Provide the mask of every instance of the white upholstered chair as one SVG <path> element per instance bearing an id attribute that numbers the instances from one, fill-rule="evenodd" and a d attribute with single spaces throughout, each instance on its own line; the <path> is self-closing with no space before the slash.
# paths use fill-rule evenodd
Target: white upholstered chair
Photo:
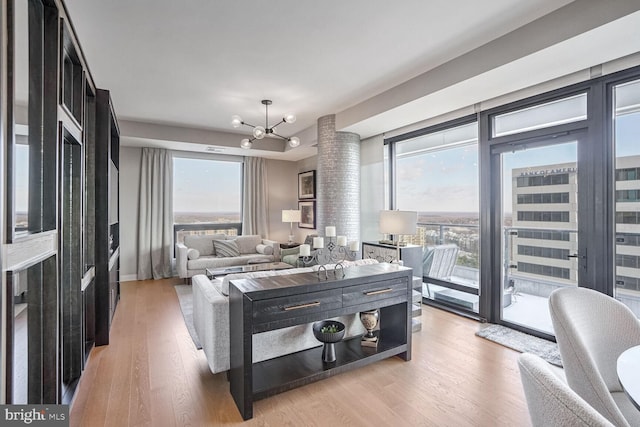
<path id="1" fill-rule="evenodd" d="M 630 309 L 615 299 L 596 291 L 584 288 L 566 288 L 553 291 L 549 298 L 549 308 L 568 384 L 571 388 L 601 414 L 616 426 L 640 426 L 640 413 L 623 391 L 618 379 L 616 369 L 617 359 L 622 352 L 631 347 L 640 344 L 640 322 Z"/>
<path id="2" fill-rule="evenodd" d="M 525 353 L 519 356 L 518 363 L 523 386 L 531 420 L 534 427 L 586 426 L 613 427 L 611 423 L 579 396 L 561 379 L 552 371 L 548 363 L 536 355 Z"/>

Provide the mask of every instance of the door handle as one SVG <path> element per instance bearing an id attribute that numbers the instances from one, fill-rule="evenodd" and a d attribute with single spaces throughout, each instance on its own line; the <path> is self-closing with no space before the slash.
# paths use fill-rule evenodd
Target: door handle
<path id="1" fill-rule="evenodd" d="M 586 256 L 584 256 L 577 254 L 570 254 L 566 256 L 569 258 L 573 258 L 586 259 Z"/>

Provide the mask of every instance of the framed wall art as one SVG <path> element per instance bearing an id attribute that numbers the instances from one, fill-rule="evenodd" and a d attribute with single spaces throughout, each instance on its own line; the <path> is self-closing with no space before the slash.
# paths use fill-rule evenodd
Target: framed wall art
<path id="1" fill-rule="evenodd" d="M 316 199 L 316 171 L 314 170 L 303 172 L 298 174 L 298 199 Z"/>
<path id="2" fill-rule="evenodd" d="M 298 207 L 301 212 L 301 220 L 298 224 L 298 227 L 301 228 L 316 229 L 316 220 L 315 216 L 316 212 L 316 201 L 298 201 Z"/>

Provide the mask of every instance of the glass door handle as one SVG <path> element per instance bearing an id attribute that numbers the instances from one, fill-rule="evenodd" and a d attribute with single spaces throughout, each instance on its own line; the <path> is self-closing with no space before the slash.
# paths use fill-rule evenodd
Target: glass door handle
<path id="1" fill-rule="evenodd" d="M 584 256 L 577 254 L 571 254 L 567 255 L 567 258 L 573 258 L 586 259 L 586 256 Z"/>

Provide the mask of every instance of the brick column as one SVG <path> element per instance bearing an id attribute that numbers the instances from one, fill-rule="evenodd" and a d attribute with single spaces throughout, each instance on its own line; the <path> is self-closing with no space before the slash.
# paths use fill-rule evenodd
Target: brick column
<path id="1" fill-rule="evenodd" d="M 335 115 L 329 115 L 318 118 L 318 152 L 317 175 L 317 218 L 316 225 L 319 236 L 324 236 L 326 226 L 335 224 L 338 235 L 346 235 L 348 240 L 360 240 L 360 136 L 352 132 L 335 132 Z"/>

